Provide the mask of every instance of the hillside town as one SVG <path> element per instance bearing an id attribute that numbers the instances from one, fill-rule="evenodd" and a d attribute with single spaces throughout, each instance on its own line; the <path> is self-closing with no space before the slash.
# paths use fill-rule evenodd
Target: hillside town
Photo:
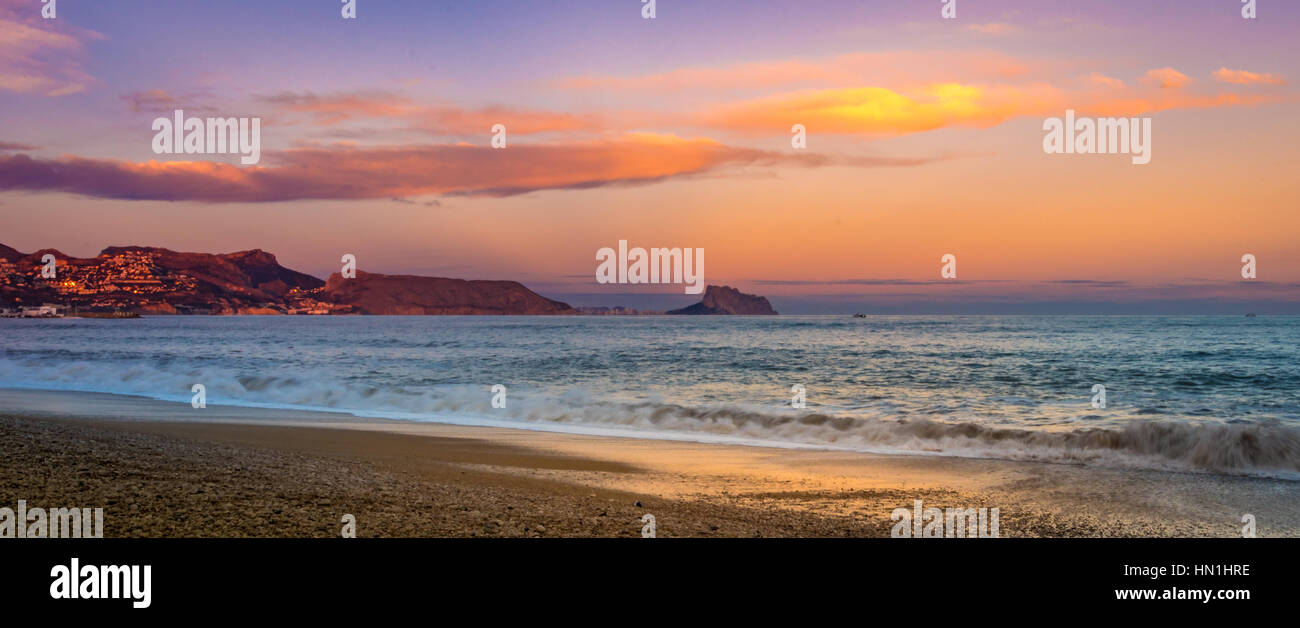
<path id="1" fill-rule="evenodd" d="M 55 255 L 49 264 L 36 253 L 11 260 L 12 255 L 0 258 L 0 317 L 50 318 L 68 316 L 106 316 L 130 313 L 193 314 L 255 313 L 316 315 L 347 312 L 347 307 L 340 308 L 321 299 L 322 286 L 293 286 L 281 291 L 229 281 L 213 281 L 212 272 L 201 264 L 188 264 L 192 269 L 176 268 L 177 263 L 164 264 L 161 258 L 172 252 L 159 249 L 128 248 L 106 252 L 95 258 L 85 260 Z M 219 295 L 229 291 L 234 295 Z"/>

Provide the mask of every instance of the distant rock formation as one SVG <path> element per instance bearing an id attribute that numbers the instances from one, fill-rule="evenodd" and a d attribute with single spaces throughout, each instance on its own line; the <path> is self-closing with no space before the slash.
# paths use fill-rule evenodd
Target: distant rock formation
<path id="1" fill-rule="evenodd" d="M 368 273 L 358 270 L 355 278 L 344 279 L 339 272 L 332 274 L 326 283 L 322 299 L 337 305 L 352 306 L 360 314 L 390 315 L 510 315 L 577 314 L 576 310 L 564 303 L 544 298 L 517 282 L 470 280 L 402 275 L 388 275 Z"/>
<path id="2" fill-rule="evenodd" d="M 665 312 L 670 315 L 778 315 L 765 297 L 745 294 L 728 286 L 717 286 L 709 285 L 706 290 L 701 302 L 681 309 Z"/>

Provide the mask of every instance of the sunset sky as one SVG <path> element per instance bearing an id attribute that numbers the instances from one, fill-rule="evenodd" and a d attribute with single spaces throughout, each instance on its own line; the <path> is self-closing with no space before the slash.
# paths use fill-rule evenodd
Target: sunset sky
<path id="1" fill-rule="evenodd" d="M 674 306 L 694 301 L 677 286 L 608 286 L 595 283 L 595 251 L 627 239 L 632 246 L 704 248 L 706 281 L 765 295 L 784 313 L 879 312 L 1300 312 L 1300 177 L 1297 172 L 1300 3 L 1258 0 L 1258 19 L 1243 19 L 1239 0 L 957 1 L 957 20 L 940 18 L 941 0 L 658 0 L 655 20 L 642 19 L 640 0 L 492 1 L 358 0 L 358 19 L 345 21 L 332 1 L 58 0 L 56 20 L 42 20 L 40 0 L 0 0 L 0 242 L 26 252 L 48 247 L 88 258 L 106 246 L 137 244 L 208 253 L 265 248 L 289 267 L 325 277 L 351 252 L 366 271 L 521 281 L 544 295 L 584 305 Z M 262 160 L 242 167 L 236 155 L 154 155 L 151 122 L 180 108 L 196 116 L 261 117 Z M 1062 117 L 1068 108 L 1084 116 L 1151 116 L 1152 161 L 1134 166 L 1127 155 L 1048 155 L 1042 149 L 1044 117 Z M 958 257 L 958 280 L 940 280 L 940 256 Z M 1258 258 L 1258 280 L 1241 280 L 1242 254 Z M 491 126 L 506 125 L 508 148 L 491 149 Z M 790 147 L 793 124 L 808 128 L 807 150 Z"/>

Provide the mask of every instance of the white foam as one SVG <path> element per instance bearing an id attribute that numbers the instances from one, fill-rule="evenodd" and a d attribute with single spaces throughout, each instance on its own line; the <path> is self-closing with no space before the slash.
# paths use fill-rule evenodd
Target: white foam
<path id="1" fill-rule="evenodd" d="M 188 404 L 194 382 L 206 385 L 208 405 L 340 413 L 353 416 L 489 427 L 505 427 L 569 433 L 790 448 L 954 456 L 1255 475 L 1300 479 L 1300 430 L 1274 423 L 1231 425 L 1176 422 L 1135 421 L 1119 429 L 1055 430 L 993 427 L 972 421 L 903 420 L 857 412 L 826 414 L 742 403 L 700 407 L 653 401 L 602 398 L 578 389 L 560 391 L 510 390 L 506 409 L 490 408 L 491 391 L 486 386 L 448 385 L 413 387 L 381 387 L 336 381 L 334 373 L 303 373 L 250 376 L 229 368 L 215 366 L 162 369 L 140 363 L 50 362 L 0 359 L 0 387 L 125 394 Z"/>

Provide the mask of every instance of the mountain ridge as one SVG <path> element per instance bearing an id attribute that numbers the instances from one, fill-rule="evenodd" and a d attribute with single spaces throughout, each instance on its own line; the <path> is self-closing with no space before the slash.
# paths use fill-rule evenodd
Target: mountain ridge
<path id="1" fill-rule="evenodd" d="M 328 281 L 282 266 L 275 255 L 260 248 L 219 254 L 180 252 L 165 248 L 133 245 L 105 247 L 95 258 L 76 258 L 50 248 L 27 254 L 0 243 L 0 305 L 9 308 L 55 303 L 86 311 L 124 311 L 153 314 L 577 314 L 565 303 L 548 299 L 513 281 L 466 280 L 408 275 L 386 275 L 358 271 L 355 279 L 344 279 L 336 272 Z M 45 253 L 56 257 L 56 277 L 41 277 Z"/>

